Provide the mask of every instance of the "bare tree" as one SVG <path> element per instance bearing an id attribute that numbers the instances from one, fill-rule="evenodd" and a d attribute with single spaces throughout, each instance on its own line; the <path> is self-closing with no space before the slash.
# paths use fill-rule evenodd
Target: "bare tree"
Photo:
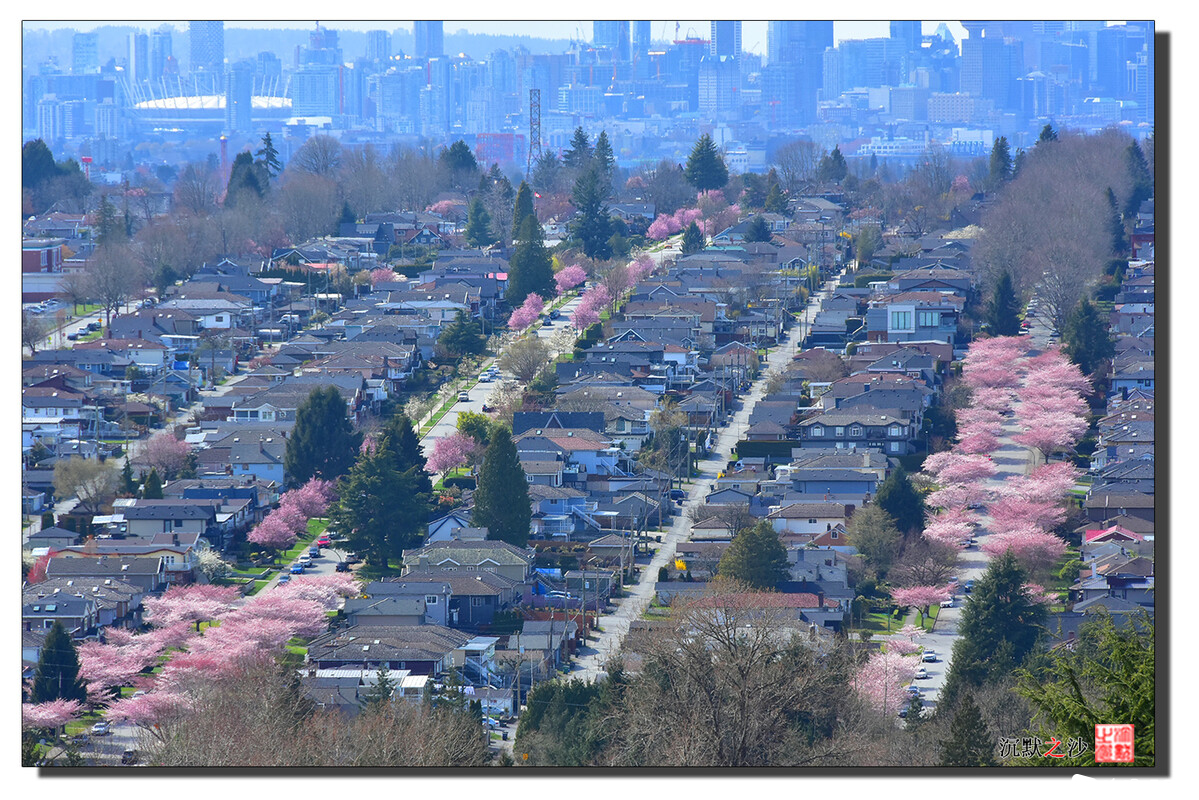
<path id="1" fill-rule="evenodd" d="M 383 210 L 385 199 L 388 193 L 385 164 L 372 144 L 368 144 L 362 147 L 346 150 L 343 155 L 339 172 L 339 180 L 345 200 L 355 212 L 360 215 Z"/>
<path id="2" fill-rule="evenodd" d="M 31 354 L 35 353 L 49 332 L 49 327 L 44 318 L 31 314 L 23 308 L 21 312 L 21 345 L 29 348 Z"/>
<path id="3" fill-rule="evenodd" d="M 338 140 L 328 135 L 319 134 L 309 138 L 293 155 L 287 166 L 289 170 L 303 172 L 332 179 L 338 169 L 342 156 L 342 149 Z"/>
<path id="4" fill-rule="evenodd" d="M 752 526 L 757 522 L 757 518 L 752 515 L 747 504 L 722 504 L 720 505 L 700 505 L 694 506 L 687 512 L 687 517 L 692 526 L 702 523 L 714 523 L 728 532 L 731 537 L 735 536 L 739 531 Z"/>
<path id="5" fill-rule="evenodd" d="M 526 385 L 532 381 L 549 360 L 550 351 L 548 346 L 539 338 L 535 336 L 529 336 L 513 343 L 506 348 L 499 358 L 499 364 L 502 369 L 511 373 L 522 383 Z"/>
<path id="6" fill-rule="evenodd" d="M 64 271 L 60 288 L 63 295 L 72 301 L 73 311 L 77 310 L 78 306 L 86 304 L 90 298 L 88 280 L 86 271 L 79 269 Z"/>
<path id="7" fill-rule="evenodd" d="M 306 172 L 294 172 L 288 176 L 278 194 L 278 206 L 282 215 L 284 227 L 293 243 L 299 244 L 312 238 L 331 234 L 341 212 L 341 202 L 336 184 L 330 179 L 319 174 Z"/>
<path id="8" fill-rule="evenodd" d="M 821 148 L 813 142 L 804 140 L 796 140 L 780 147 L 776 152 L 774 159 L 780 181 L 784 189 L 793 194 L 800 192 L 813 181 L 823 152 Z"/>
<path id="9" fill-rule="evenodd" d="M 123 244 L 117 245 L 101 245 L 96 249 L 86 266 L 88 294 L 104 307 L 106 320 L 105 327 L 110 327 L 112 315 L 118 311 L 121 305 L 127 303 L 142 286 L 141 280 L 143 273 L 133 256 L 131 249 Z"/>
<path id="10" fill-rule="evenodd" d="M 114 494 L 119 480 L 119 472 L 113 463 L 73 456 L 55 463 L 53 481 L 56 495 L 61 498 L 78 497 L 80 509 L 91 513 L 98 511 L 101 503 Z"/>
<path id="11" fill-rule="evenodd" d="M 205 214 L 216 208 L 217 198 L 221 190 L 218 175 L 204 164 L 189 164 L 176 181 L 174 191 L 176 207 L 194 214 Z"/>
<path id="12" fill-rule="evenodd" d="M 436 160 L 411 148 L 401 148 L 392 152 L 387 161 L 386 170 L 389 183 L 391 203 L 402 208 L 422 210 L 428 206 L 443 188 L 441 177 Z"/>

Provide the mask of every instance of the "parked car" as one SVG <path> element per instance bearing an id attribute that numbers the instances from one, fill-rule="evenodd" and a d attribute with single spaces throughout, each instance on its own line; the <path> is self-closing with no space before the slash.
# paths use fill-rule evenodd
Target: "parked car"
<path id="1" fill-rule="evenodd" d="M 937 654 L 931 650 L 926 650 L 922 657 L 922 661 L 928 663 L 932 663 L 938 660 Z"/>
<path id="2" fill-rule="evenodd" d="M 299 560 L 299 565 L 306 568 L 312 565 L 312 557 L 306 554 L 301 556 Z"/>
<path id="3" fill-rule="evenodd" d="M 492 382 L 494 379 L 490 373 L 483 373 L 478 380 L 481 382 Z"/>
<path id="4" fill-rule="evenodd" d="M 67 335 L 67 339 L 71 341 L 75 341 L 79 339 L 81 333 L 74 332 Z"/>
<path id="5" fill-rule="evenodd" d="M 679 489 L 672 489 L 670 492 L 671 499 L 676 500 L 683 500 L 686 498 L 686 494 L 683 490 Z"/>
<path id="6" fill-rule="evenodd" d="M 916 671 L 915 675 L 915 679 L 928 679 L 928 674 L 927 670 L 923 667 L 919 667 Z"/>
<path id="7" fill-rule="evenodd" d="M 124 765 L 132 765 L 137 763 L 138 757 L 137 751 L 133 749 L 127 749 L 122 752 L 121 763 Z"/>
<path id="8" fill-rule="evenodd" d="M 310 547 L 308 552 L 308 556 L 313 559 L 321 557 L 321 551 L 319 546 L 315 546 Z"/>
<path id="9" fill-rule="evenodd" d="M 99 736 L 108 735 L 111 731 L 110 723 L 106 721 L 101 721 L 94 724 L 91 729 L 91 734 Z"/>
<path id="10" fill-rule="evenodd" d="M 338 572 L 350 572 L 350 566 L 348 562 L 344 561 L 341 561 L 336 564 L 335 569 Z"/>
<path id="11" fill-rule="evenodd" d="M 279 577 L 278 584 L 282 585 L 286 584 L 290 582 L 290 574 L 284 574 Z"/>
<path id="12" fill-rule="evenodd" d="M 289 570 L 290 574 L 303 574 L 304 570 L 304 565 L 300 564 L 293 564 Z"/>
<path id="13" fill-rule="evenodd" d="M 952 598 L 940 602 L 940 608 L 950 608 L 954 607 L 954 602 Z"/>
<path id="14" fill-rule="evenodd" d="M 964 585 L 964 593 L 971 593 L 974 584 L 974 580 L 967 580 Z"/>
<path id="15" fill-rule="evenodd" d="M 467 402 L 470 400 L 469 393 L 465 391 L 458 393 L 457 398 L 458 402 Z"/>
<path id="16" fill-rule="evenodd" d="M 86 327 L 88 331 L 93 332 L 101 330 L 102 324 L 98 321 L 93 321 L 88 323 Z"/>
<path id="17" fill-rule="evenodd" d="M 348 552 L 345 559 L 347 563 L 352 564 L 360 563 L 360 559 L 355 552 Z"/>
<path id="18" fill-rule="evenodd" d="M 920 696 L 921 692 L 920 688 L 913 684 L 906 687 L 907 693 L 911 696 Z"/>
<path id="19" fill-rule="evenodd" d="M 550 319 L 557 320 L 560 316 L 560 311 L 556 310 L 552 310 L 549 315 Z"/>
<path id="20" fill-rule="evenodd" d="M 328 535 L 324 535 L 316 540 L 316 545 L 320 547 L 329 547 L 332 542 Z"/>

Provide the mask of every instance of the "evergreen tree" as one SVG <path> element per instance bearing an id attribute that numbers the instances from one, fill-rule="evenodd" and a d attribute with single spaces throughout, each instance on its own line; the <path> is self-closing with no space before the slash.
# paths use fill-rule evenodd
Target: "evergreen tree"
<path id="1" fill-rule="evenodd" d="M 1040 132 L 1038 139 L 1038 144 L 1040 144 L 1058 141 L 1058 134 L 1056 130 L 1054 130 L 1051 124 L 1047 123 Z"/>
<path id="2" fill-rule="evenodd" d="M 226 208 L 233 208 L 244 194 L 254 199 L 260 199 L 266 195 L 268 177 L 263 165 L 255 162 L 248 151 L 243 151 L 236 156 L 231 168 L 224 204 Z"/>
<path id="3" fill-rule="evenodd" d="M 991 561 L 985 573 L 975 584 L 969 601 L 963 610 L 958 628 L 960 636 L 953 646 L 952 664 L 938 705 L 950 709 L 964 690 L 1009 678 L 1013 670 L 1021 665 L 1036 643 L 1041 632 L 1046 613 L 1043 605 L 1034 602 L 1027 596 L 1024 585 L 1028 577 L 1010 550 Z"/>
<path id="4" fill-rule="evenodd" d="M 608 259 L 611 255 L 609 241 L 612 231 L 607 202 L 607 194 L 597 168 L 585 169 L 576 182 L 572 194 L 572 202 L 578 211 L 577 221 L 573 224 L 572 237 L 579 242 L 586 256 L 595 259 Z"/>
<path id="5" fill-rule="evenodd" d="M 531 186 L 542 193 L 550 193 L 555 191 L 563 179 L 564 167 L 557 154 L 551 151 L 545 151 L 533 166 L 532 172 L 529 176 L 529 182 Z"/>
<path id="6" fill-rule="evenodd" d="M 476 195 L 472 200 L 469 208 L 467 224 L 464 235 L 466 244 L 472 247 L 484 248 L 498 241 L 491 230 L 491 217 L 484 206 L 480 197 Z"/>
<path id="7" fill-rule="evenodd" d="M 923 502 L 902 466 L 898 466 L 878 488 L 875 501 L 895 522 L 896 526 L 905 536 L 919 532 L 923 528 L 924 520 Z"/>
<path id="8" fill-rule="evenodd" d="M 262 138 L 262 146 L 259 150 L 255 151 L 255 156 L 258 156 L 256 163 L 260 164 L 267 174 L 270 179 L 278 176 L 282 170 L 282 166 L 278 158 L 278 152 L 274 146 L 270 133 L 266 132 Z"/>
<path id="9" fill-rule="evenodd" d="M 124 225 L 118 218 L 117 210 L 108 195 L 102 195 L 99 207 L 97 211 L 96 240 L 97 244 L 109 244 L 124 237 Z"/>
<path id="10" fill-rule="evenodd" d="M 364 709 L 370 709 L 381 706 L 385 706 L 392 701 L 392 696 L 396 687 L 395 681 L 391 676 L 385 661 L 377 670 L 377 681 L 363 697 L 362 705 Z"/>
<path id="11" fill-rule="evenodd" d="M 284 462 L 285 470 L 293 485 L 301 485 L 313 477 L 329 480 L 334 480 L 346 473 L 353 463 L 362 441 L 362 435 L 354 430 L 348 416 L 346 402 L 334 386 L 315 387 L 297 410 L 292 433 L 286 443 Z"/>
<path id="12" fill-rule="evenodd" d="M 1020 174 L 1026 159 L 1026 151 L 1022 148 L 1018 148 L 1015 155 L 1013 162 L 1012 177 L 1015 178 Z"/>
<path id="13" fill-rule="evenodd" d="M 22 147 L 22 188 L 35 189 L 58 174 L 58 168 L 55 163 L 52 153 L 43 140 L 39 138 L 25 143 Z"/>
<path id="14" fill-rule="evenodd" d="M 152 467 L 148 476 L 143 484 L 142 493 L 143 499 L 151 500 L 158 499 L 163 499 L 163 486 L 162 481 L 156 469 Z"/>
<path id="15" fill-rule="evenodd" d="M 941 742 L 942 753 L 940 765 L 950 767 L 985 767 L 997 765 L 994 755 L 995 741 L 971 695 L 967 693 L 963 697 L 954 715 L 950 729 L 949 737 Z"/>
<path id="16" fill-rule="evenodd" d="M 738 203 L 742 209 L 764 210 L 768 188 L 766 176 L 758 173 L 747 172 L 740 175 L 743 188 Z"/>
<path id="17" fill-rule="evenodd" d="M 471 525 L 489 528 L 489 539 L 505 541 L 522 548 L 527 543 L 531 518 L 531 508 L 526 477 L 509 429 L 498 425 L 493 431 L 480 468 L 474 498 L 475 504 Z"/>
<path id="18" fill-rule="evenodd" d="M 1062 331 L 1062 348 L 1065 353 L 1079 368 L 1085 375 L 1094 375 L 1105 361 L 1112 358 L 1115 354 L 1114 343 L 1106 322 L 1094 304 L 1084 297 L 1067 318 Z"/>
<path id="19" fill-rule="evenodd" d="M 526 181 L 522 181 L 518 189 L 514 206 L 511 239 L 515 240 L 520 237 L 521 226 L 525 218 L 531 216 L 535 217 L 535 211 L 532 190 Z"/>
<path id="20" fill-rule="evenodd" d="M 331 525 L 346 535 L 352 547 L 374 565 L 385 567 L 390 559 L 400 558 L 404 549 L 419 545 L 427 518 L 428 502 L 422 502 L 418 477 L 413 469 L 400 471 L 394 452 L 377 446 L 373 451 L 362 453 L 338 485 L 339 502 L 330 513 Z"/>
<path id="21" fill-rule="evenodd" d="M 722 188 L 727 184 L 729 176 L 727 166 L 709 135 L 705 133 L 696 142 L 687 160 L 684 170 L 684 175 L 687 181 L 700 192 Z"/>
<path id="22" fill-rule="evenodd" d="M 681 244 L 681 251 L 683 255 L 695 253 L 703 251 L 706 246 L 706 239 L 695 222 L 693 221 L 684 231 Z"/>
<path id="23" fill-rule="evenodd" d="M 42 703 L 59 699 L 85 701 L 87 694 L 86 687 L 78 677 L 79 663 L 76 649 L 62 623 L 56 619 L 45 638 L 35 671 L 30 699 L 31 703 Z"/>
<path id="24" fill-rule="evenodd" d="M 464 311 L 458 311 L 454 321 L 444 327 L 438 339 L 439 343 L 448 351 L 456 356 L 471 355 L 483 352 L 487 340 L 483 337 L 480 323 L 472 318 L 468 317 Z"/>
<path id="25" fill-rule="evenodd" d="M 739 531 L 719 561 L 718 576 L 746 584 L 756 590 L 775 590 L 779 583 L 790 579 L 786 551 L 780 540 L 777 532 L 769 521 L 762 520 L 752 527 Z"/>
<path id="26" fill-rule="evenodd" d="M 847 533 L 849 541 L 858 551 L 866 562 L 881 577 L 885 576 L 898 553 L 902 538 L 894 521 L 876 502 L 865 506 L 854 513 L 848 526 Z"/>
<path id="27" fill-rule="evenodd" d="M 133 476 L 131 464 L 127 453 L 121 475 L 122 485 L 121 490 L 123 495 L 130 496 L 135 496 L 137 489 L 137 483 Z"/>
<path id="28" fill-rule="evenodd" d="M 343 201 L 343 206 L 339 220 L 339 224 L 353 224 L 357 222 L 357 217 L 347 201 Z M 339 230 L 334 232 L 335 234 L 339 232 Z"/>
<path id="29" fill-rule="evenodd" d="M 1011 178 L 1012 174 L 1012 163 L 1009 143 L 1005 136 L 1000 136 L 994 140 L 993 148 L 990 155 L 989 170 L 989 180 L 991 185 L 996 188 Z"/>
<path id="30" fill-rule="evenodd" d="M 755 215 L 750 222 L 746 230 L 744 237 L 744 241 L 748 243 L 759 242 L 767 242 L 771 241 L 772 235 L 769 225 L 763 216 L 759 215 Z"/>
<path id="31" fill-rule="evenodd" d="M 1108 228 L 1110 233 L 1112 253 L 1118 258 L 1127 255 L 1130 250 L 1130 245 L 1115 194 L 1110 186 L 1106 190 L 1106 197 L 1108 204 Z"/>
<path id="32" fill-rule="evenodd" d="M 447 172 L 451 185 L 458 189 L 464 189 L 474 184 L 479 168 L 476 158 L 464 141 L 460 139 L 452 143 L 449 147 L 442 150 L 438 159 L 439 165 Z"/>
<path id="33" fill-rule="evenodd" d="M 604 188 L 611 193 L 611 184 L 615 169 L 615 160 L 612 148 L 605 131 L 601 131 L 596 141 L 592 155 L 592 159 Z"/>
<path id="34" fill-rule="evenodd" d="M 1125 154 L 1128 172 L 1131 179 L 1131 191 L 1124 209 L 1125 218 L 1130 219 L 1136 216 L 1143 201 L 1153 196 L 1153 183 L 1144 154 L 1136 141 L 1131 141 L 1128 146 Z"/>
<path id="35" fill-rule="evenodd" d="M 1001 274 L 994 287 L 991 298 L 986 309 L 986 319 L 990 326 L 991 334 L 998 336 L 1013 336 L 1018 334 L 1020 330 L 1019 310 L 1020 304 L 1013 286 L 1010 274 L 1005 270 Z"/>
<path id="36" fill-rule="evenodd" d="M 878 170 L 879 163 L 876 154 L 872 152 L 869 164 L 869 171 L 871 175 L 877 174 Z"/>
<path id="37" fill-rule="evenodd" d="M 581 127 L 577 127 L 571 139 L 570 147 L 563 155 L 562 161 L 564 166 L 573 171 L 581 171 L 589 167 L 592 157 L 592 149 L 588 137 Z"/>
<path id="38" fill-rule="evenodd" d="M 835 146 L 832 152 L 822 158 L 818 166 L 817 173 L 818 180 L 825 182 L 839 182 L 845 179 L 848 172 L 848 166 L 838 146 Z"/>
<path id="39" fill-rule="evenodd" d="M 776 180 L 768 184 L 768 190 L 764 205 L 764 210 L 773 213 L 785 214 L 787 209 L 787 200 L 782 190 L 779 182 Z M 772 169 L 771 174 L 775 173 Z"/>
<path id="40" fill-rule="evenodd" d="M 555 288 L 552 257 L 544 244 L 542 227 L 538 224 L 535 216 L 526 216 L 509 264 L 509 280 L 506 295 L 506 300 L 512 308 L 518 308 L 529 294 L 536 293 L 548 300 L 554 296 Z"/>

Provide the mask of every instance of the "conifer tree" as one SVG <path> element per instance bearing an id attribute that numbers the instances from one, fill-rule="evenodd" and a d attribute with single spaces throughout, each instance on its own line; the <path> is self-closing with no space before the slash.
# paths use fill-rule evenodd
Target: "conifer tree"
<path id="1" fill-rule="evenodd" d="M 533 193 L 527 182 L 522 181 L 518 189 L 514 205 L 513 218 L 513 224 L 511 237 L 514 241 L 519 238 L 521 227 L 525 218 L 529 216 L 535 216 L 535 211 L 533 199 Z"/>
<path id="2" fill-rule="evenodd" d="M 295 422 L 291 435 L 287 440 L 284 461 L 285 470 L 293 485 L 301 485 L 313 477 L 334 481 L 351 467 L 361 444 L 362 436 L 354 430 L 348 416 L 347 404 L 334 386 L 315 387 L 297 410 Z"/>
<path id="3" fill-rule="evenodd" d="M 512 308 L 518 308 L 529 294 L 536 293 L 548 300 L 554 296 L 555 288 L 552 257 L 544 244 L 543 232 L 535 216 L 527 216 L 524 221 L 512 256 L 509 263 L 509 280 L 506 296 L 507 301 Z"/>
<path id="4" fill-rule="evenodd" d="M 489 528 L 489 539 L 505 541 L 522 548 L 527 543 L 531 521 L 531 508 L 526 477 L 509 429 L 498 425 L 493 431 L 480 468 L 474 498 L 475 504 L 471 525 Z"/>
<path id="5" fill-rule="evenodd" d="M 1079 368 L 1086 375 L 1093 375 L 1105 361 L 1112 358 L 1115 353 L 1115 346 L 1107 324 L 1094 304 L 1083 298 L 1067 319 L 1062 329 L 1062 347 L 1064 352 Z"/>
<path id="6" fill-rule="evenodd" d="M 681 244 L 681 251 L 683 255 L 701 252 L 706 246 L 706 239 L 694 221 L 684 231 Z"/>
<path id="7" fill-rule="evenodd" d="M 467 224 L 464 235 L 466 243 L 471 247 L 484 248 L 496 242 L 496 238 L 491 230 L 491 219 L 480 197 L 476 196 L 470 203 Z"/>
<path id="8" fill-rule="evenodd" d="M 772 235 L 769 225 L 763 216 L 759 215 L 755 215 L 749 224 L 744 235 L 744 241 L 748 243 L 761 242 L 770 242 Z"/>
<path id="9" fill-rule="evenodd" d="M 941 766 L 956 767 L 985 767 L 997 765 L 994 755 L 995 741 L 971 695 L 968 693 L 963 696 L 953 717 L 948 738 L 941 742 L 942 749 Z"/>
<path id="10" fill-rule="evenodd" d="M 266 132 L 262 138 L 262 147 L 254 153 L 258 156 L 257 163 L 261 164 L 270 179 L 279 175 L 282 170 L 282 166 L 278 158 L 278 150 L 274 147 L 270 133 Z"/>
<path id="11" fill-rule="evenodd" d="M 875 500 L 891 517 L 900 531 L 906 535 L 917 532 L 923 528 L 924 518 L 923 502 L 902 466 L 898 466 L 878 488 Z"/>
<path id="12" fill-rule="evenodd" d="M 152 467 L 148 476 L 143 484 L 142 493 L 142 498 L 147 500 L 156 499 L 163 499 L 163 485 L 156 468 Z"/>
<path id="13" fill-rule="evenodd" d="M 593 166 L 583 171 L 575 184 L 572 194 L 572 202 L 578 211 L 577 221 L 573 226 L 572 237 L 581 244 L 584 254 L 590 258 L 605 259 L 611 256 L 610 238 L 613 233 L 607 203 L 609 189 L 605 187 L 598 169 Z"/>
<path id="14" fill-rule="evenodd" d="M 79 663 L 76 649 L 62 623 L 56 619 L 45 638 L 35 671 L 31 697 L 31 703 L 42 703 L 60 699 L 86 701 L 87 688 L 78 677 Z"/>
<path id="15" fill-rule="evenodd" d="M 1018 334 L 1020 329 L 1019 310 L 1020 305 L 1015 293 L 1010 274 L 1005 270 L 1001 274 L 994 287 L 991 298 L 986 309 L 986 319 L 990 325 L 992 334 L 998 336 L 1013 336 Z"/>
<path id="16" fill-rule="evenodd" d="M 786 551 L 780 540 L 777 532 L 770 522 L 764 520 L 751 527 L 738 532 L 721 558 L 718 567 L 718 576 L 742 583 L 756 590 L 774 590 L 780 582 L 788 580 L 789 574 Z"/>
<path id="17" fill-rule="evenodd" d="M 992 186 L 996 188 L 1011 178 L 1012 172 L 1012 163 L 1009 143 L 1005 136 L 996 138 L 990 155 L 989 168 L 989 179 Z"/>
<path id="18" fill-rule="evenodd" d="M 696 142 L 687 160 L 683 174 L 688 182 L 700 192 L 723 188 L 728 183 L 728 170 L 721 155 L 709 135 L 705 133 Z"/>

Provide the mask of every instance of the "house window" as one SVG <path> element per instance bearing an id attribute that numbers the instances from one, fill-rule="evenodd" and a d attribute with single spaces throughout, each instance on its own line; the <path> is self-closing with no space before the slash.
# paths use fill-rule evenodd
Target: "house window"
<path id="1" fill-rule="evenodd" d="M 843 437 L 845 430 L 843 426 L 837 426 L 835 429 L 835 437 Z"/>
<path id="2" fill-rule="evenodd" d="M 533 483 L 534 479 L 533 475 L 526 474 L 526 479 L 528 483 Z"/>
<path id="3" fill-rule="evenodd" d="M 438 597 L 434 595 L 427 595 L 425 598 L 426 607 L 427 606 L 437 605 L 438 601 Z"/>
<path id="4" fill-rule="evenodd" d="M 179 519 L 175 519 L 174 521 L 173 519 L 173 527 L 176 528 L 182 528 L 183 526 L 183 521 Z"/>
<path id="5" fill-rule="evenodd" d="M 471 597 L 471 607 L 481 607 L 484 605 L 483 598 L 479 597 Z"/>
<path id="6" fill-rule="evenodd" d="M 920 327 L 939 327 L 941 320 L 940 312 L 936 311 L 920 311 L 917 315 L 918 323 Z"/>
<path id="7" fill-rule="evenodd" d="M 817 523 L 817 519 L 811 518 L 812 519 L 808 519 L 808 523 L 811 524 L 815 524 Z"/>
<path id="8" fill-rule="evenodd" d="M 832 531 L 831 534 L 831 538 L 834 539 L 838 539 L 839 537 L 839 532 L 837 531 Z"/>
<path id="9" fill-rule="evenodd" d="M 897 437 L 901 435 L 902 430 L 900 426 L 896 425 L 892 425 L 890 428 L 890 436 Z"/>
<path id="10" fill-rule="evenodd" d="M 862 427 L 858 426 L 851 426 L 849 433 L 851 437 L 860 437 L 863 435 L 863 431 Z"/>
<path id="11" fill-rule="evenodd" d="M 824 430 L 822 426 L 816 425 L 811 427 L 810 431 L 812 437 L 824 437 Z"/>
<path id="12" fill-rule="evenodd" d="M 901 442 L 891 442 L 891 452 L 901 452 Z"/>
<path id="13" fill-rule="evenodd" d="M 912 327 L 912 311 L 893 311 L 891 314 L 891 329 L 896 330 L 910 330 Z"/>

